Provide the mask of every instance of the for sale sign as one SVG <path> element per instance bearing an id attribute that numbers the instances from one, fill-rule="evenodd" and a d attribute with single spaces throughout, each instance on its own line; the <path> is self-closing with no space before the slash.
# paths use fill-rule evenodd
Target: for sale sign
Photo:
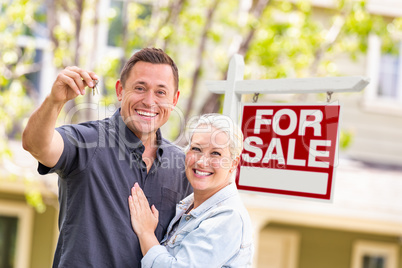
<path id="1" fill-rule="evenodd" d="M 340 106 L 328 104 L 324 105 L 259 105 L 243 104 L 241 127 L 244 135 L 244 146 L 236 179 L 236 183 L 239 190 L 301 197 L 325 200 L 331 200 L 338 143 L 338 129 Z"/>

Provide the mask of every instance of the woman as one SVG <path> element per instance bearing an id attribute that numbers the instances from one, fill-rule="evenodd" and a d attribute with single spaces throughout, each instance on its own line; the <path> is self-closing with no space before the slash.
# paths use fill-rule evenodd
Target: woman
<path id="1" fill-rule="evenodd" d="M 201 117 L 190 132 L 190 142 L 186 155 L 186 175 L 195 192 L 177 204 L 176 214 L 169 226 L 164 239 L 159 243 L 154 234 L 158 221 L 158 211 L 153 204 L 150 208 L 147 200 L 139 186 L 135 184 L 131 191 L 129 202 L 132 226 L 139 239 L 143 256 L 141 267 L 250 267 L 253 251 L 251 222 L 248 213 L 241 201 L 234 182 L 235 172 L 238 165 L 243 145 L 243 136 L 240 129 L 232 123 L 230 118 L 222 115 L 210 114 Z"/>

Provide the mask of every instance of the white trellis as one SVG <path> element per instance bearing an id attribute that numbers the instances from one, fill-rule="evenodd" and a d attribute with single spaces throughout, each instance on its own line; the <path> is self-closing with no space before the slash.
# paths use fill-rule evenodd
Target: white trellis
<path id="1" fill-rule="evenodd" d="M 308 78 L 256 80 L 243 80 L 244 74 L 244 61 L 242 55 L 234 55 L 230 62 L 226 81 L 207 81 L 206 86 L 212 93 L 225 94 L 223 110 L 223 114 L 228 115 L 237 125 L 240 117 L 249 125 L 242 126 L 245 140 L 245 145 L 236 180 L 237 185 L 239 190 L 250 191 L 262 193 L 288 195 L 304 198 L 312 198 L 331 201 L 332 196 L 334 173 L 337 162 L 337 157 L 339 105 L 332 103 L 328 105 L 319 104 L 313 105 L 309 104 L 307 109 L 301 108 L 302 104 L 286 104 L 282 105 L 264 104 L 258 104 L 251 108 L 249 104 L 244 104 L 242 117 L 240 113 L 242 94 L 258 94 L 327 93 L 327 102 L 334 92 L 359 92 L 370 82 L 368 78 L 360 76 Z M 306 113 L 310 113 L 316 123 L 315 127 L 320 130 L 324 127 L 333 130 L 322 136 L 320 131 L 312 135 L 299 131 L 295 133 L 296 124 L 313 126 L 311 120 L 307 121 Z M 276 118 L 273 114 L 281 109 L 283 113 L 287 112 L 293 123 L 288 125 L 289 132 L 280 132 L 279 123 L 282 113 Z M 331 128 L 329 118 L 336 118 L 336 128 Z M 268 135 L 260 133 L 260 126 L 264 124 L 264 130 Z M 279 162 L 282 166 L 270 166 L 272 160 L 274 164 Z M 285 154 L 282 148 L 282 142 L 287 147 Z M 327 149 L 318 150 L 316 144 Z M 262 119 L 262 115 L 267 117 L 271 119 Z M 296 150 L 299 157 L 295 160 Z M 317 112 L 316 116 L 313 112 Z"/>
<path id="2" fill-rule="evenodd" d="M 317 93 L 329 93 L 329 94 L 341 92 L 358 92 L 364 89 L 369 84 L 369 79 L 365 77 L 361 76 L 331 77 L 307 78 L 274 79 L 262 80 L 243 80 L 244 74 L 244 60 L 241 55 L 237 54 L 231 58 L 228 71 L 227 80 L 219 81 L 206 81 L 206 86 L 209 91 L 218 94 L 225 94 L 223 110 L 223 114 L 230 116 L 238 124 L 239 109 L 241 102 L 241 98 L 242 94 L 251 94 L 255 93 L 270 94 Z"/>

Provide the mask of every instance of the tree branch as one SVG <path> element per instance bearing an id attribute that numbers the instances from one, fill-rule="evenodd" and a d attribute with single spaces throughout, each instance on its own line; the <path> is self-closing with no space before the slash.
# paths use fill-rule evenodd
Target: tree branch
<path id="1" fill-rule="evenodd" d="M 201 37 L 201 41 L 198 48 L 197 54 L 197 58 L 195 68 L 192 76 L 192 80 L 191 91 L 190 96 L 188 100 L 184 116 L 186 122 L 191 112 L 198 87 L 197 88 L 203 62 L 203 56 L 208 38 L 208 33 L 211 27 L 214 13 L 216 11 L 219 0 L 215 0 L 209 8 L 207 12 L 206 23 L 204 24 L 203 31 Z"/>
<path id="2" fill-rule="evenodd" d="M 341 33 L 343 26 L 344 26 L 346 17 L 352 12 L 351 7 L 350 5 L 348 9 L 343 9 L 343 10 L 340 15 L 334 21 L 334 22 L 330 28 L 327 35 L 325 40 L 319 48 L 318 47 L 314 54 L 315 55 L 314 60 L 311 65 L 309 72 L 311 76 L 316 76 L 318 72 L 319 64 L 322 59 L 324 54 L 328 49 L 334 45 L 334 44 L 338 39 Z"/>
<path id="3" fill-rule="evenodd" d="M 221 103 L 223 98 L 221 98 L 221 94 L 210 93 L 209 96 L 204 103 L 200 111 L 200 114 L 211 113 L 217 113 L 222 104 Z M 255 34 L 256 28 L 250 27 L 248 32 L 243 39 L 237 53 L 243 55 L 245 55 Z M 249 13 L 255 17 L 259 21 L 265 9 L 269 5 L 269 0 L 260 0 L 250 9 Z M 221 76 L 226 80 L 227 76 L 227 72 Z M 224 68 L 227 70 L 229 67 Z M 227 62 L 227 66 L 229 65 Z"/>

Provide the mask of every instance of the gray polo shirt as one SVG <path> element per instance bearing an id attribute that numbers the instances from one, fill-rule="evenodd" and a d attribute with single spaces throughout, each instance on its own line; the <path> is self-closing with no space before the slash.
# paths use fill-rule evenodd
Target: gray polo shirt
<path id="1" fill-rule="evenodd" d="M 44 174 L 55 172 L 59 175 L 59 199 L 60 207 L 59 224 L 60 234 L 54 258 L 53 267 L 97 267 L 114 267 L 118 268 L 131 267 L 139 267 L 142 256 L 138 240 L 131 226 L 128 202 L 131 187 L 137 182 L 144 191 L 150 204 L 154 204 L 159 211 L 159 223 L 155 233 L 159 241 L 161 241 L 175 212 L 175 204 L 191 193 L 192 189 L 185 176 L 184 167 L 184 154 L 181 149 L 162 138 L 160 130 L 156 131 L 158 145 L 157 156 L 149 172 L 142 160 L 142 154 L 144 150 L 142 143 L 124 123 L 118 110 L 111 118 L 74 125 L 67 125 L 56 129 L 64 139 L 64 150 L 56 166 L 52 168 L 46 167 L 39 163 L 38 172 Z"/>

